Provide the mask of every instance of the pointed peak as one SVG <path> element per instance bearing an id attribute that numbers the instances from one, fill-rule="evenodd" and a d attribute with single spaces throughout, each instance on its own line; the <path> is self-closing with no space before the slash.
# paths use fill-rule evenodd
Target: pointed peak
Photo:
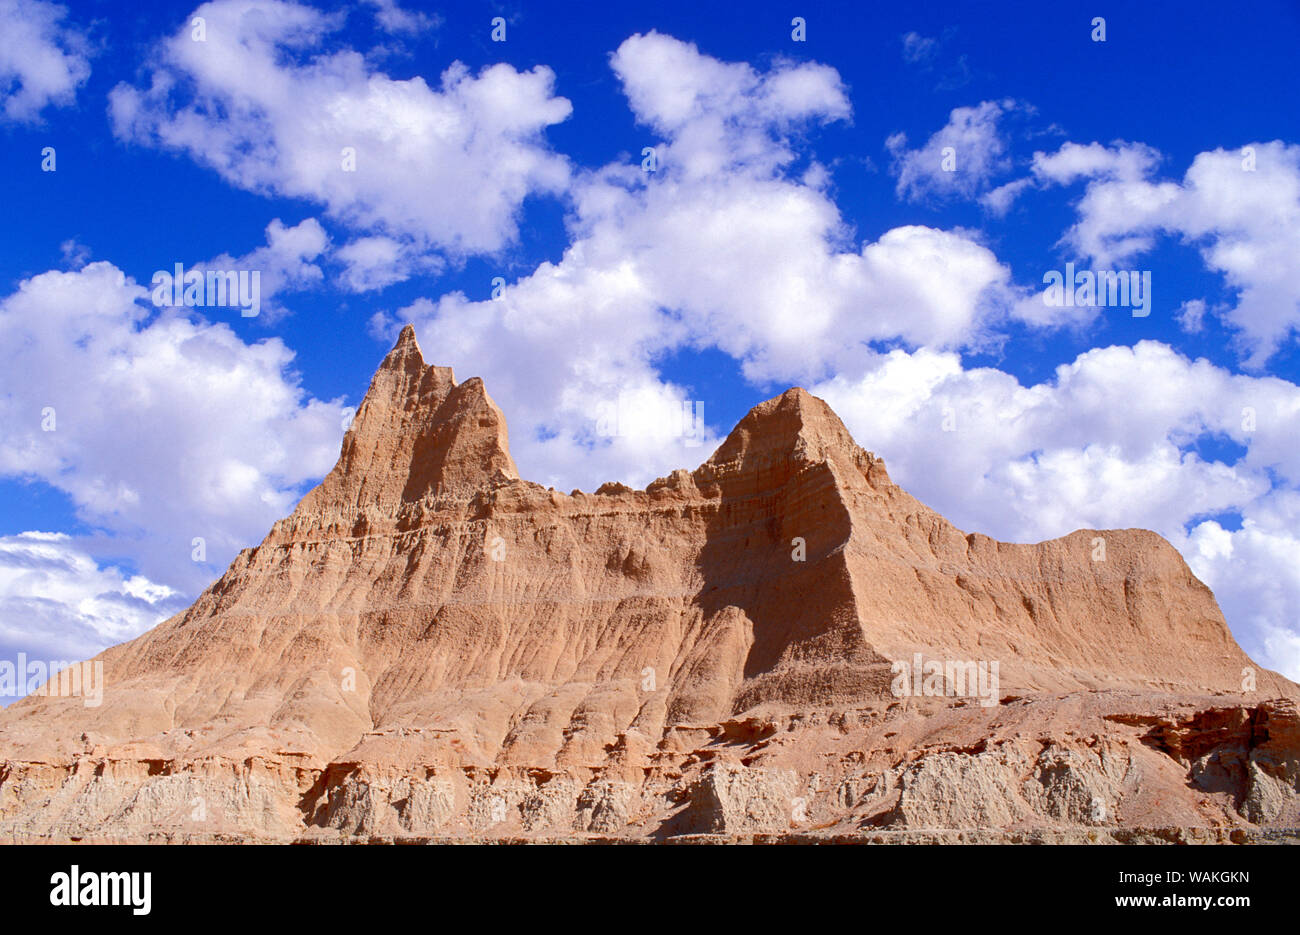
<path id="1" fill-rule="evenodd" d="M 413 345 L 418 350 L 419 348 L 414 327 L 412 323 L 407 323 L 401 330 L 394 349 L 400 348 L 407 345 Z"/>
<path id="2" fill-rule="evenodd" d="M 817 397 L 801 386 L 793 386 L 778 396 L 759 404 L 752 412 L 769 405 L 776 409 L 791 409 L 810 412 L 819 412 L 823 410 L 833 418 L 838 418 L 824 401 Z"/>
<path id="3" fill-rule="evenodd" d="M 776 459 L 807 461 L 823 460 L 837 453 L 850 456 L 859 450 L 849 431 L 827 403 L 801 387 L 792 387 L 780 395 L 758 404 L 740 421 L 707 463 L 717 465 L 739 462 L 746 463 Z"/>
<path id="4" fill-rule="evenodd" d="M 519 478 L 509 451 L 505 420 L 480 378 L 473 377 L 457 385 L 451 368 L 425 364 L 413 327 L 407 324 L 377 370 L 345 436 L 338 463 L 326 478 L 299 503 L 298 511 L 322 510 L 328 506 L 348 508 L 373 506 L 394 513 L 403 503 L 441 492 L 485 489 L 495 482 Z"/>
<path id="5" fill-rule="evenodd" d="M 402 329 L 395 344 L 386 356 L 380 366 L 380 370 L 408 370 L 417 372 L 425 367 L 423 355 L 417 339 L 413 325 L 408 323 Z"/>

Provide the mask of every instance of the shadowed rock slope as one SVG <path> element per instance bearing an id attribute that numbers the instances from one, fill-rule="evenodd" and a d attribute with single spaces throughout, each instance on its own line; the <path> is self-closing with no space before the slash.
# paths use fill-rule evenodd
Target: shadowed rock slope
<path id="1" fill-rule="evenodd" d="M 567 495 L 518 478 L 503 417 L 478 378 L 457 384 L 450 369 L 426 365 L 409 325 L 378 369 L 331 473 L 183 613 L 102 655 L 106 688 L 98 708 L 75 697 L 27 697 L 0 715 L 0 831 L 7 839 L 290 840 L 627 836 L 647 841 L 689 835 L 926 840 L 1257 840 L 1289 836 L 1300 821 L 1300 687 L 1253 664 L 1234 642 L 1212 595 L 1165 540 L 1146 530 L 1081 531 L 1037 545 L 1008 544 L 957 529 L 892 483 L 882 461 L 858 446 L 827 404 L 797 387 L 752 409 L 707 462 L 634 491 L 618 483 Z"/>

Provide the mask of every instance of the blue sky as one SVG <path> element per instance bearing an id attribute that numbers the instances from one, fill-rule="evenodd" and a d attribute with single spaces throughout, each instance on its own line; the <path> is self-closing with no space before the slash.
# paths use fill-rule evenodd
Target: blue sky
<path id="1" fill-rule="evenodd" d="M 822 394 L 905 488 L 964 528 L 1027 542 L 1088 528 L 1152 527 L 1171 540 L 1216 592 L 1236 636 L 1259 661 L 1300 678 L 1300 352 L 1300 126 L 1294 72 L 1300 4 L 1132 4 L 751 4 L 728 16 L 713 4 L 341 4 L 239 3 L 149 5 L 0 0 L 0 121 L 8 213 L 0 269 L 0 653 L 76 659 L 135 634 L 186 604 L 333 464 L 348 416 L 401 323 L 414 321 L 428 360 L 483 378 L 505 413 L 522 475 L 567 490 L 615 479 L 638 484 L 701 460 L 749 407 L 795 383 Z M 151 277 L 178 264 L 261 273 L 262 309 L 161 307 L 150 302 Z M 1044 275 L 1066 265 L 1150 275 L 1151 307 L 1058 307 L 1043 302 Z M 703 413 L 702 432 L 670 427 L 683 404 Z"/>

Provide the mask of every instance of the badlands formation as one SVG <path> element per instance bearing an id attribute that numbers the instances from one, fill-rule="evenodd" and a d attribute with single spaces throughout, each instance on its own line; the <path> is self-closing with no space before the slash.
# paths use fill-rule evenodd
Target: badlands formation
<path id="1" fill-rule="evenodd" d="M 184 612 L 103 655 L 104 701 L 93 708 L 77 697 L 29 696 L 0 714 L 0 839 L 148 841 L 626 840 L 637 841 L 1262 841 L 1300 838 L 1300 686 L 1256 666 L 1234 642 L 1212 595 L 1165 540 L 1145 530 L 1082 531 L 1032 546 L 960 531 L 891 482 L 883 461 L 858 446 L 826 403 L 797 388 L 753 408 L 706 463 L 634 490 L 616 483 L 567 495 L 518 478 L 501 413 L 477 378 L 456 384 L 450 369 L 426 365 L 409 325 L 377 371 L 332 472 Z"/>

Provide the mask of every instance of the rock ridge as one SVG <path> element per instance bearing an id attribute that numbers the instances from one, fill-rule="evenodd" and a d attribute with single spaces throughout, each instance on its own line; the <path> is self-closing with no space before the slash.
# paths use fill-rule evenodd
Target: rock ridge
<path id="1" fill-rule="evenodd" d="M 1032 546 L 961 531 L 892 482 L 882 460 L 859 446 L 828 404 L 797 386 L 753 408 L 701 466 L 677 470 L 637 491 L 612 481 L 593 492 L 560 493 L 518 477 L 503 415 L 477 377 L 457 383 L 451 368 L 428 365 L 409 324 L 377 369 L 329 475 L 181 614 L 103 654 L 104 702 L 31 695 L 0 714 L 0 832 L 15 840 L 288 840 L 621 838 L 648 841 L 753 835 L 898 840 L 945 834 L 1075 840 L 1214 839 L 1271 840 L 1300 826 L 1300 686 L 1255 665 L 1235 643 L 1212 595 L 1165 540 L 1146 530 L 1082 530 Z"/>

